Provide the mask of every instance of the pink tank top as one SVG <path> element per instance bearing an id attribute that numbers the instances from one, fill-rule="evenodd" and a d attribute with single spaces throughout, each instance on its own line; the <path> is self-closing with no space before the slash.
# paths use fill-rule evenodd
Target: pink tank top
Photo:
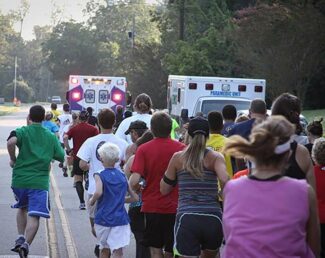
<path id="1" fill-rule="evenodd" d="M 234 257 L 247 258 L 310 258 L 315 257 L 313 254 L 306 241 L 306 227 L 309 214 L 308 186 L 305 180 L 299 180 L 283 177 L 274 181 L 261 181 L 244 177 L 228 182 L 225 187 L 224 192 L 225 199 L 224 203 L 223 224 L 224 235 L 226 243 L 221 257 L 226 258 Z"/>

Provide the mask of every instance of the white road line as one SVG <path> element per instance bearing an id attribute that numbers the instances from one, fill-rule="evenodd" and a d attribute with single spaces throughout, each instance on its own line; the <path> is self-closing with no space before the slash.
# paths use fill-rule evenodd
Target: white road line
<path id="1" fill-rule="evenodd" d="M 61 193 L 56 183 L 56 182 L 55 178 L 51 170 L 50 176 L 52 187 L 53 187 L 54 199 L 59 212 L 60 219 L 66 246 L 69 258 L 77 258 L 78 256 L 75 244 L 72 235 L 69 223 L 63 208 L 60 198 Z"/>
<path id="2" fill-rule="evenodd" d="M 20 256 L 16 255 L 0 255 L 0 258 L 17 258 Z M 32 255 L 28 255 L 28 258 L 50 258 L 47 256 L 42 256 Z"/>
<path id="3" fill-rule="evenodd" d="M 46 220 L 46 224 L 48 245 L 48 255 L 52 258 L 59 258 L 58 248 L 57 241 L 57 234 L 55 224 L 55 219 L 52 210 L 50 212 L 50 216 L 51 218 Z M 52 188 L 53 190 L 53 187 Z M 53 191 L 54 193 L 54 190 Z"/>

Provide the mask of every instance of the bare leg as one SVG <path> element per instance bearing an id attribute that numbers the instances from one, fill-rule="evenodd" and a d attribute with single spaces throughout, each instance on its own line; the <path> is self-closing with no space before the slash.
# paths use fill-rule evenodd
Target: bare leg
<path id="1" fill-rule="evenodd" d="M 16 218 L 18 234 L 21 235 L 25 235 L 25 231 L 27 223 L 27 210 L 24 208 L 17 210 L 17 214 Z"/>
<path id="2" fill-rule="evenodd" d="M 89 218 L 91 227 L 91 232 L 96 239 L 96 236 L 97 238 L 95 229 L 94 224 L 94 218 Z"/>
<path id="3" fill-rule="evenodd" d="M 158 248 L 150 247 L 150 250 L 151 258 L 164 258 L 164 255 L 162 249 Z"/>
<path id="4" fill-rule="evenodd" d="M 123 250 L 124 249 L 120 248 L 118 249 L 117 249 L 112 252 L 112 256 L 110 257 L 115 258 L 123 258 Z"/>
<path id="5" fill-rule="evenodd" d="M 107 248 L 105 248 L 100 251 L 100 255 L 99 258 L 109 258 L 109 249 Z"/>
<path id="6" fill-rule="evenodd" d="M 25 234 L 26 242 L 29 244 L 31 244 L 38 230 L 39 226 L 39 217 L 32 216 L 28 216 L 27 219 L 27 224 Z"/>

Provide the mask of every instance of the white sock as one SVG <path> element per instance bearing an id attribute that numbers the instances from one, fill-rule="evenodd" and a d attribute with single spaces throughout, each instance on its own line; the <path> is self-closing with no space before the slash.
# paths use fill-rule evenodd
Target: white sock
<path id="1" fill-rule="evenodd" d="M 18 238 L 23 237 L 25 240 L 25 236 L 23 235 L 18 235 Z"/>

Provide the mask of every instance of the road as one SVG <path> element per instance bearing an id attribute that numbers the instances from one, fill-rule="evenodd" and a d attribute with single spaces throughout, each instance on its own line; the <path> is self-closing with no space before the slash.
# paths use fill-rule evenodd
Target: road
<path id="1" fill-rule="evenodd" d="M 75 188 L 73 188 L 73 179 L 70 177 L 67 178 L 63 177 L 62 172 L 58 167 L 58 162 L 52 163 L 50 196 L 51 202 L 51 219 L 41 219 L 39 231 L 30 248 L 30 258 L 42 257 L 61 258 L 82 258 L 95 257 L 93 252 L 95 244 L 95 239 L 91 234 L 87 211 L 83 210 L 79 210 L 79 203 Z M 10 186 L 11 182 L 11 169 L 9 166 L 9 158 L 6 148 L 6 140 L 11 130 L 23 125 L 25 125 L 29 107 L 21 107 L 19 112 L 6 116 L 0 116 L 0 230 L 0 258 L 19 257 L 9 250 L 17 237 L 16 222 L 16 211 L 9 206 L 15 202 Z M 135 257 L 135 245 L 133 235 L 130 244 L 124 251 L 124 257 L 129 258 Z M 48 106 L 44 107 L 49 110 Z"/>

